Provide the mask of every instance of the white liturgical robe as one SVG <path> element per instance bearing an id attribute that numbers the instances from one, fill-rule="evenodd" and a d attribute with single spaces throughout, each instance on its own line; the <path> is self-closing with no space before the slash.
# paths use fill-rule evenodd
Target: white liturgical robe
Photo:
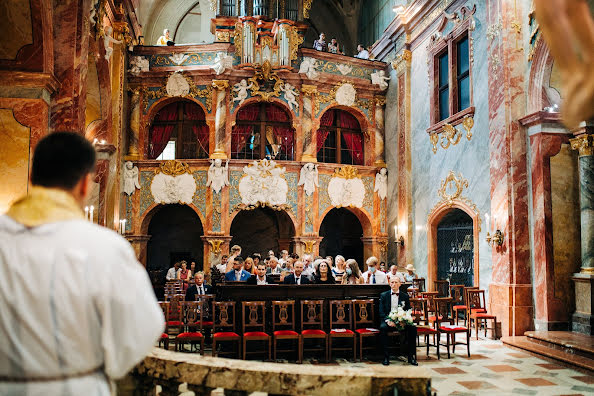
<path id="1" fill-rule="evenodd" d="M 111 230 L 80 219 L 52 222 L 29 228 L 8 216 L 0 216 L 0 318 L 0 395 L 110 395 L 109 380 L 122 377 L 151 350 L 164 329 L 163 314 L 157 303 L 146 270 L 137 261 L 133 250 L 126 240 Z"/>

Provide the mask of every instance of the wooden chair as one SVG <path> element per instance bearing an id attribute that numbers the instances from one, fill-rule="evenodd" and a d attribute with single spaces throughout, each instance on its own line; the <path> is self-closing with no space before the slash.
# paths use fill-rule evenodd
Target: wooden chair
<path id="1" fill-rule="evenodd" d="M 435 328 L 441 333 L 446 335 L 446 343 L 448 358 L 450 358 L 450 338 L 453 349 L 453 353 L 455 353 L 455 348 L 456 344 L 463 344 L 465 343 L 457 342 L 455 336 L 459 333 L 465 333 L 466 335 L 467 354 L 470 358 L 470 345 L 469 341 L 470 337 L 470 332 L 468 328 L 454 324 L 454 319 L 450 317 L 452 300 L 451 296 L 444 298 L 435 298 L 434 301 L 436 312 Z"/>
<path id="2" fill-rule="evenodd" d="M 358 343 L 359 347 L 359 359 L 363 360 L 363 350 L 375 350 L 377 345 L 377 337 L 379 334 L 379 329 L 375 328 L 374 313 L 374 299 L 362 299 L 360 300 L 353 300 L 353 310 L 354 328 L 359 337 Z M 364 347 L 364 340 L 367 338 L 373 338 L 374 342 L 372 346 Z"/>
<path id="3" fill-rule="evenodd" d="M 247 348 L 247 343 L 251 341 L 266 341 L 268 349 L 267 354 L 267 359 L 270 360 L 271 354 L 271 336 L 265 332 L 266 322 L 266 301 L 242 301 L 242 318 L 243 340 L 243 359 L 245 360 L 248 353 Z M 249 352 L 250 353 L 260 353 L 263 351 Z"/>
<path id="4" fill-rule="evenodd" d="M 280 340 L 290 340 L 297 341 L 297 360 L 300 364 L 302 362 L 301 349 L 301 337 L 295 330 L 295 301 L 292 300 L 286 301 L 272 301 L 272 308 L 273 352 L 273 360 L 276 361 L 277 357 L 277 352 L 293 352 L 295 349 L 289 349 L 281 350 L 277 348 L 277 342 Z"/>
<path id="5" fill-rule="evenodd" d="M 212 334 L 213 323 L 212 308 L 212 303 L 215 298 L 215 294 L 210 294 L 198 295 L 194 296 L 196 301 L 202 301 L 203 305 L 202 307 L 203 311 L 203 320 L 202 325 L 207 341 Z"/>
<path id="6" fill-rule="evenodd" d="M 218 356 L 217 347 L 217 343 L 224 342 L 232 342 L 233 344 L 237 343 L 237 353 L 238 357 L 241 356 L 241 339 L 240 335 L 236 333 L 235 312 L 235 302 L 231 301 L 220 302 L 214 301 L 213 304 L 213 335 L 212 356 Z"/>
<path id="7" fill-rule="evenodd" d="M 181 304 L 184 300 L 183 295 L 174 295 L 169 302 L 169 312 L 167 324 L 167 333 L 170 335 L 176 335 L 182 332 L 183 327 L 182 306 Z"/>
<path id="8" fill-rule="evenodd" d="M 356 334 L 352 330 L 352 300 L 332 300 L 329 302 L 330 308 L 330 329 L 328 343 L 328 359 L 331 360 L 333 350 L 350 351 L 351 347 L 334 347 L 333 342 L 334 339 L 352 339 L 352 346 L 353 360 L 356 360 Z"/>
<path id="9" fill-rule="evenodd" d="M 200 343 L 200 354 L 204 356 L 204 337 L 202 332 L 203 312 L 203 302 L 199 301 L 181 302 L 182 310 L 182 315 L 185 331 L 177 335 L 175 339 L 175 351 L 182 351 L 183 347 L 186 343 L 195 344 Z"/>
<path id="10" fill-rule="evenodd" d="M 301 317 L 301 330 L 300 334 L 301 338 L 301 345 L 300 354 L 303 358 L 303 352 L 308 351 L 324 351 L 324 360 L 328 361 L 328 339 L 327 334 L 323 329 L 323 308 L 324 300 L 302 300 L 300 309 Z M 315 348 L 305 349 L 305 341 L 311 339 L 322 340 L 324 344 L 324 348 Z M 303 314 L 306 309 L 305 315 Z"/>
<path id="11" fill-rule="evenodd" d="M 170 303 L 166 301 L 159 301 L 159 304 L 163 312 L 163 313 L 165 320 L 165 328 L 159 340 L 159 346 L 160 348 L 162 343 L 164 347 L 164 349 L 168 349 L 169 347 L 169 336 L 168 332 L 169 312 L 169 305 Z"/>
<path id="12" fill-rule="evenodd" d="M 457 325 L 459 322 L 459 315 L 461 311 L 464 315 L 464 324 L 466 327 L 466 322 L 467 318 L 466 313 L 466 308 L 467 310 L 465 295 L 464 291 L 465 287 L 464 285 L 450 285 L 450 295 L 452 298 L 452 317 L 455 318 Z"/>
<path id="13" fill-rule="evenodd" d="M 417 279 L 413 279 L 412 284 L 413 282 L 413 288 L 415 288 L 417 289 L 419 293 L 426 291 L 425 284 L 425 279 L 423 278 L 419 278 Z"/>
<path id="14" fill-rule="evenodd" d="M 437 296 L 440 297 L 449 297 L 449 281 L 447 280 L 435 280 L 434 283 L 434 290 L 438 292 Z"/>
<path id="15" fill-rule="evenodd" d="M 464 295 L 465 301 L 467 308 L 467 314 L 466 318 L 468 318 L 470 313 L 479 312 L 484 312 L 485 310 L 480 308 L 472 307 L 472 311 L 471 312 L 471 307 L 468 306 L 469 299 L 468 298 L 468 291 L 471 290 L 479 290 L 479 286 L 472 286 L 468 287 L 464 287 Z"/>
<path id="16" fill-rule="evenodd" d="M 417 328 L 417 347 L 418 345 L 418 336 L 424 336 L 427 356 L 429 356 L 429 350 L 430 346 L 436 347 L 436 352 L 439 360 L 440 358 L 439 348 L 440 338 L 439 331 L 427 324 L 427 300 L 421 299 L 411 298 L 410 301 L 412 311 L 413 321 Z M 429 341 L 429 336 L 433 335 L 433 345 Z M 423 324 L 420 322 L 426 322 Z"/>
<path id="17" fill-rule="evenodd" d="M 492 325 L 491 329 L 493 338 L 496 338 L 496 328 L 497 320 L 495 315 L 487 313 L 485 302 L 485 290 L 471 290 L 473 289 L 467 291 L 468 300 L 471 311 L 472 312 L 469 317 L 470 323 L 470 331 L 471 331 L 474 323 L 476 339 L 478 340 L 479 322 L 482 326 L 484 322 L 485 338 L 487 335 L 487 321 L 492 319 Z"/>

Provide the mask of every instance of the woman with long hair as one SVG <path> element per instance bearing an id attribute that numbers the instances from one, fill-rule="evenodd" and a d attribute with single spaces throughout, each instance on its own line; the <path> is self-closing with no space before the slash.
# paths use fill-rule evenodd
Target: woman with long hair
<path id="1" fill-rule="evenodd" d="M 331 271 L 333 276 L 338 283 L 342 282 L 342 279 L 345 273 L 346 267 L 345 260 L 343 256 L 339 255 L 337 255 L 334 262 L 335 264 L 334 269 L 333 267 Z"/>
<path id="2" fill-rule="evenodd" d="M 326 260 L 320 260 L 316 270 L 315 279 L 315 284 L 334 284 L 336 283 L 334 279 L 329 270 L 329 266 Z"/>
<path id="3" fill-rule="evenodd" d="M 254 262 L 252 258 L 251 257 L 247 257 L 244 262 L 244 270 L 248 272 L 252 275 L 255 274 Z"/>
<path id="4" fill-rule="evenodd" d="M 364 280 L 361 273 L 357 262 L 353 259 L 346 260 L 346 267 L 344 277 L 343 275 L 341 284 L 363 284 Z"/>

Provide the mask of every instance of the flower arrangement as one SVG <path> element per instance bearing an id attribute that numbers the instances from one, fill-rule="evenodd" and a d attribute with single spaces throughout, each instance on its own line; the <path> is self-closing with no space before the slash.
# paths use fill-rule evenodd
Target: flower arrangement
<path id="1" fill-rule="evenodd" d="M 390 322 L 394 323 L 397 330 L 404 330 L 406 325 L 412 325 L 413 323 L 412 313 L 412 309 L 404 310 L 402 306 L 398 306 L 397 310 L 394 310 L 390 312 L 387 318 Z"/>

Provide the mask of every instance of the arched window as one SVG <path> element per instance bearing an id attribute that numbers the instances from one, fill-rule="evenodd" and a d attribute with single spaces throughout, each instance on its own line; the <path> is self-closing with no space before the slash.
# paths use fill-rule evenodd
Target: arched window
<path id="1" fill-rule="evenodd" d="M 317 162 L 335 163 L 355 165 L 364 165 L 364 141 L 359 122 L 354 116 L 345 111 L 337 109 L 332 109 L 325 112 L 321 118 L 320 123 L 320 127 L 317 133 Z"/>
<path id="2" fill-rule="evenodd" d="M 235 125 L 232 130 L 231 155 L 232 159 L 263 159 L 267 157 L 278 160 L 293 160 L 294 152 L 294 134 L 289 113 L 281 107 L 272 103 L 260 102 L 241 107 L 238 111 Z"/>
<path id="3" fill-rule="evenodd" d="M 172 159 L 192 159 L 209 158 L 209 130 L 205 120 L 205 114 L 201 107 L 195 103 L 188 101 L 177 101 L 162 108 L 155 116 L 150 129 L 149 136 L 148 158 L 165 160 Z"/>

